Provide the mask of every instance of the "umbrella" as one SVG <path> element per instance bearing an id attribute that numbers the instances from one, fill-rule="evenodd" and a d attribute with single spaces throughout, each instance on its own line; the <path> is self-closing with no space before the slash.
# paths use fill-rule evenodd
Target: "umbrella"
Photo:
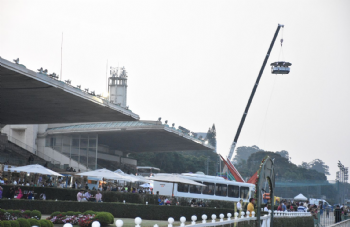
<path id="1" fill-rule="evenodd" d="M 138 187 L 149 188 L 153 188 L 153 184 L 152 186 L 150 183 L 146 183 L 141 185 Z"/>
<path id="2" fill-rule="evenodd" d="M 294 200 L 307 201 L 307 198 L 302 194 L 297 195 L 295 198 L 294 196 Z"/>
<path id="3" fill-rule="evenodd" d="M 180 175 L 170 174 L 163 175 L 157 174 L 157 175 L 153 177 L 149 177 L 145 178 L 147 179 L 155 181 L 166 182 L 173 183 L 172 196 L 174 196 L 174 184 L 177 183 L 189 184 L 192 185 L 203 186 L 205 187 L 207 185 L 202 184 L 192 180 L 185 178 L 181 177 Z"/>
<path id="4" fill-rule="evenodd" d="M 40 174 L 47 175 L 64 176 L 56 172 L 42 166 L 38 164 L 33 164 L 31 165 L 24 166 L 18 167 L 14 167 L 10 168 L 10 170 L 19 172 L 36 173 Z"/>

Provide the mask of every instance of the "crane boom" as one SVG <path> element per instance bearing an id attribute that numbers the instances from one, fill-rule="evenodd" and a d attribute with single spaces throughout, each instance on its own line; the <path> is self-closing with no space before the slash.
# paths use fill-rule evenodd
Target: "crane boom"
<path id="1" fill-rule="evenodd" d="M 265 67 L 270 55 L 272 49 L 281 27 L 284 27 L 284 25 L 278 24 L 278 26 L 275 33 L 267 53 L 264 60 L 261 68 L 257 78 L 255 84 L 253 88 L 249 99 L 242 117 L 238 128 L 233 142 L 231 146 L 230 151 L 228 156 L 228 160 L 231 161 L 238 139 L 247 115 L 252 101 L 253 99 L 258 86 Z"/>

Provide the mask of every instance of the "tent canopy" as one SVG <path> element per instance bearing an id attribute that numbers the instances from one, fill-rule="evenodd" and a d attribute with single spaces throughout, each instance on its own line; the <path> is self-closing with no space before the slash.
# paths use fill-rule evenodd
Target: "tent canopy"
<path id="1" fill-rule="evenodd" d="M 42 165 L 37 164 L 33 164 L 31 165 L 24 166 L 18 167 L 13 167 L 9 169 L 12 171 L 23 172 L 32 173 L 36 173 L 46 175 L 62 176 L 64 176 L 56 172 L 42 166 Z"/>
<path id="2" fill-rule="evenodd" d="M 296 196 L 295 195 L 294 200 L 307 201 L 308 199 L 302 194 L 300 194 Z"/>

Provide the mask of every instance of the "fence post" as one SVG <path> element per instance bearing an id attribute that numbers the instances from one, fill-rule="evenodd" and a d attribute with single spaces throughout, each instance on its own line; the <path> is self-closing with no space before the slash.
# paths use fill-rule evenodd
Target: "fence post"
<path id="1" fill-rule="evenodd" d="M 197 216 L 195 215 L 194 214 L 191 218 L 192 221 L 191 224 L 194 225 L 196 224 Z"/>
<path id="2" fill-rule="evenodd" d="M 244 218 L 244 214 L 245 214 L 242 210 L 241 214 L 241 218 Z"/>
<path id="3" fill-rule="evenodd" d="M 220 218 L 220 222 L 221 222 L 225 221 L 223 220 L 224 216 L 225 215 L 221 213 L 219 216 Z"/>
<path id="4" fill-rule="evenodd" d="M 181 224 L 179 225 L 183 227 L 185 226 L 186 219 L 183 215 L 180 219 Z"/>
<path id="5" fill-rule="evenodd" d="M 172 225 L 174 222 L 174 218 L 170 217 L 168 219 L 168 224 L 169 222 L 168 227 L 173 227 L 173 225 Z"/>
<path id="6" fill-rule="evenodd" d="M 212 223 L 215 223 L 216 221 L 216 215 L 214 214 L 213 213 L 211 217 L 212 219 Z"/>
<path id="7" fill-rule="evenodd" d="M 235 218 L 233 219 L 238 219 L 238 214 L 239 216 L 238 212 L 235 212 L 234 214 Z"/>
<path id="8" fill-rule="evenodd" d="M 92 222 L 91 226 L 94 227 L 100 227 L 101 226 L 99 222 L 97 221 L 93 221 L 95 222 Z"/>
<path id="9" fill-rule="evenodd" d="M 135 225 L 136 223 L 135 227 L 141 227 L 140 224 L 142 223 L 142 219 L 140 217 L 136 217 L 135 220 Z"/>
<path id="10" fill-rule="evenodd" d="M 118 220 L 117 219 L 115 223 L 116 227 L 122 227 L 123 225 L 123 221 L 119 219 Z"/>
<path id="11" fill-rule="evenodd" d="M 248 211 L 246 211 L 246 217 L 250 217 L 250 212 Z"/>
<path id="12" fill-rule="evenodd" d="M 203 214 L 202 217 L 202 223 L 206 223 L 207 215 Z"/>
<path id="13" fill-rule="evenodd" d="M 231 220 L 232 213 L 231 215 L 231 213 L 227 213 L 227 218 L 228 216 L 227 220 Z"/>
<path id="14" fill-rule="evenodd" d="M 255 217 L 255 213 L 256 212 L 252 211 L 252 217 Z"/>

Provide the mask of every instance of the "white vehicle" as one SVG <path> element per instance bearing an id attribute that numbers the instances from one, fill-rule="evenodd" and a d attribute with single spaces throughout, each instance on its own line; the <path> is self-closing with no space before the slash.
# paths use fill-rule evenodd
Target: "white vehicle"
<path id="1" fill-rule="evenodd" d="M 330 205 L 326 200 L 320 199 L 310 198 L 309 200 L 309 204 L 314 205 L 319 205 L 321 203 L 323 204 L 323 208 L 324 206 L 325 208 L 330 206 Z"/>
<path id="2" fill-rule="evenodd" d="M 178 183 L 174 183 L 174 196 L 181 197 L 201 199 L 220 200 L 228 201 L 237 202 L 242 198 L 244 202 L 248 202 L 250 197 L 252 197 L 255 189 L 255 184 L 237 182 L 227 180 L 222 177 L 214 176 L 208 176 L 201 172 L 194 173 L 196 174 L 188 173 L 184 173 L 180 176 L 206 185 L 208 185 L 205 187 Z M 154 181 L 153 193 L 159 192 L 159 195 L 170 196 L 172 195 L 173 183 L 168 183 L 164 182 Z M 159 175 L 171 175 L 169 174 L 156 174 Z"/>

